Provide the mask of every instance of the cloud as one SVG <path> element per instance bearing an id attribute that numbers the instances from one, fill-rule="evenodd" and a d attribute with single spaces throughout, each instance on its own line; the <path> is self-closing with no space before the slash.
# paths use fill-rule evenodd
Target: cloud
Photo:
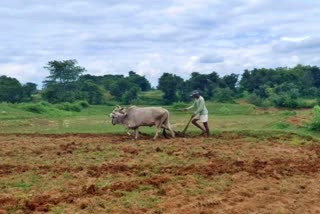
<path id="1" fill-rule="evenodd" d="M 318 52 L 320 48 L 320 37 L 314 37 L 307 36 L 303 37 L 291 38 L 285 37 L 283 38 L 274 45 L 273 47 L 275 51 L 284 52 L 306 52 L 304 51 Z"/>
<path id="2" fill-rule="evenodd" d="M 211 64 L 223 62 L 223 57 L 215 54 L 207 54 L 202 56 L 198 59 L 199 64 L 200 63 L 207 63 Z"/>
<path id="3" fill-rule="evenodd" d="M 47 73 L 43 66 L 51 60 L 77 59 L 80 65 L 86 67 L 88 72 L 95 75 L 114 74 L 127 74 L 128 71 L 133 70 L 147 77 L 155 87 L 159 77 L 165 72 L 171 72 L 188 79 L 191 72 L 209 73 L 215 71 L 222 75 L 232 73 L 242 73 L 244 69 L 250 69 L 256 67 L 273 67 L 293 65 L 297 63 L 320 65 L 320 61 L 318 56 L 320 44 L 319 12 L 320 2 L 314 1 L 285 0 L 281 1 L 269 0 L 232 0 L 228 1 L 218 0 L 171 0 L 155 1 L 139 0 L 133 1 L 125 0 L 120 2 L 115 0 L 72 0 L 68 1 L 56 0 L 30 0 L 27 5 L 18 0 L 5 0 L 0 2 L 0 26 L 3 32 L 0 36 L 0 41 L 6 41 L 0 44 L 0 75 L 12 75 L 22 81 L 34 81 L 40 85 Z"/>
<path id="4" fill-rule="evenodd" d="M 0 75 L 5 75 L 7 76 L 16 78 L 20 80 L 23 84 L 27 82 L 35 82 L 40 83 L 44 80 L 45 76 L 49 73 L 46 72 L 42 73 L 39 72 L 39 68 L 36 67 L 32 64 L 12 64 L 8 63 L 6 64 L 0 64 Z"/>

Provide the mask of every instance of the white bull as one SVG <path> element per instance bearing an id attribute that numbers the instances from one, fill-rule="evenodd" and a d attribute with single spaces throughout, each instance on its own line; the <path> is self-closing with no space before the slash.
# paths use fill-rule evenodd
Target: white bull
<path id="1" fill-rule="evenodd" d="M 156 131 L 155 135 L 153 139 L 157 139 L 158 135 L 162 128 L 170 130 L 172 137 L 175 137 L 175 134 L 171 127 L 169 120 L 169 111 L 161 107 L 143 107 L 131 106 L 126 110 L 118 105 L 109 116 L 112 118 L 112 124 L 114 125 L 118 124 L 122 124 L 128 129 L 134 130 L 136 140 L 138 137 L 139 131 L 139 127 L 144 126 L 156 126 Z"/>

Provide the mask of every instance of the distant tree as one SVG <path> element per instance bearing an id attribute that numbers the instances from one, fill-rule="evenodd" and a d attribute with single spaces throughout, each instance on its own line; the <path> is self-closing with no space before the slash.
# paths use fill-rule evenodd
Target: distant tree
<path id="1" fill-rule="evenodd" d="M 320 88 L 320 68 L 316 66 L 312 66 L 310 69 L 310 73 L 313 78 L 314 84 L 315 87 Z"/>
<path id="2" fill-rule="evenodd" d="M 235 101 L 233 101 L 234 95 L 234 91 L 227 87 L 228 88 L 218 88 L 214 89 L 213 96 L 214 100 L 218 102 L 225 103 L 231 103 Z"/>
<path id="3" fill-rule="evenodd" d="M 67 90 L 66 90 L 58 84 L 50 84 L 43 90 L 42 95 L 43 99 L 44 99 L 51 103 L 71 102 L 75 102 L 74 101 L 83 99 L 83 95 L 79 89 L 77 84 L 69 84 Z"/>
<path id="4" fill-rule="evenodd" d="M 165 103 L 166 104 L 170 104 L 176 101 L 178 101 L 177 92 L 177 91 L 183 82 L 183 79 L 180 77 L 176 75 L 168 73 L 164 73 L 159 79 L 158 89 L 164 92 L 163 98 Z"/>
<path id="5" fill-rule="evenodd" d="M 115 97 L 116 100 L 118 101 L 122 101 L 122 95 L 131 88 L 135 86 L 135 84 L 134 84 L 127 79 L 125 78 L 123 78 L 111 84 L 110 89 L 110 94 Z"/>
<path id="6" fill-rule="evenodd" d="M 201 74 L 197 72 L 193 72 L 191 75 L 191 77 L 189 80 L 191 87 L 194 91 L 196 89 L 200 91 L 205 98 L 210 99 L 213 95 L 212 93 L 214 89 L 219 87 L 221 82 L 221 81 L 217 73 L 213 71 L 212 73 L 208 74 Z"/>
<path id="7" fill-rule="evenodd" d="M 86 80 L 81 86 L 81 90 L 85 99 L 91 104 L 95 105 L 99 104 L 103 104 L 105 101 L 103 97 L 104 97 L 104 91 L 100 86 L 96 84 L 92 81 L 90 80 Z"/>
<path id="8" fill-rule="evenodd" d="M 17 79 L 5 76 L 0 76 L 0 102 L 9 102 L 14 103 L 19 102 L 21 101 L 22 93 L 22 87 L 20 83 Z"/>
<path id="9" fill-rule="evenodd" d="M 189 80 L 185 81 L 181 82 L 181 83 L 177 88 L 178 101 L 187 102 L 189 102 L 191 99 L 190 95 L 192 91 L 193 90 Z"/>
<path id="10" fill-rule="evenodd" d="M 125 92 L 121 97 L 122 102 L 127 105 L 130 104 L 138 98 L 138 93 L 140 90 L 140 88 L 136 86 L 134 86 L 132 87 L 126 91 Z"/>
<path id="11" fill-rule="evenodd" d="M 64 85 L 75 81 L 79 78 L 82 73 L 86 71 L 85 68 L 76 65 L 78 61 L 74 60 L 69 60 L 59 61 L 53 60 L 55 61 L 49 61 L 45 67 L 43 67 L 50 71 L 50 75 L 46 77 L 46 81 L 43 83 L 48 84 L 55 83 Z"/>
<path id="12" fill-rule="evenodd" d="M 222 83 L 223 87 L 229 88 L 230 89 L 234 91 L 235 91 L 237 82 L 238 82 L 238 79 L 239 75 L 235 74 L 231 73 L 233 74 L 227 75 L 225 75 L 222 79 Z"/>
<path id="13" fill-rule="evenodd" d="M 81 93 L 79 84 L 76 82 L 79 78 L 81 74 L 85 71 L 85 68 L 76 65 L 78 61 L 74 60 L 66 60 L 62 61 L 49 61 L 44 68 L 48 69 L 51 74 L 45 78 L 44 85 L 43 98 L 52 103 L 67 102 L 72 102 L 78 99 L 82 99 L 83 98 Z"/>
<path id="14" fill-rule="evenodd" d="M 35 83 L 31 83 L 29 82 L 25 84 L 22 87 L 22 101 L 24 102 L 28 102 L 32 100 L 32 95 L 36 93 L 37 93 L 37 85 Z"/>
<path id="15" fill-rule="evenodd" d="M 151 89 L 151 85 L 147 79 L 143 76 L 141 76 L 137 74 L 133 71 L 131 71 L 130 70 L 129 75 L 128 79 L 132 82 L 135 83 L 139 88 L 140 86 L 141 91 L 147 91 Z"/>

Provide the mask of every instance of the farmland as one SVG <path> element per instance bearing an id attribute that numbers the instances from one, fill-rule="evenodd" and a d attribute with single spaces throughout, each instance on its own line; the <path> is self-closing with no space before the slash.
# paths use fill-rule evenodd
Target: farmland
<path id="1" fill-rule="evenodd" d="M 0 209 L 9 213 L 51 212 L 56 213 L 169 213 L 211 213 L 213 209 L 218 213 L 245 213 L 249 212 L 266 213 L 315 213 L 320 211 L 318 207 L 320 190 L 319 180 L 320 147 L 316 141 L 289 134 L 276 137 L 248 137 L 235 134 L 223 134 L 208 138 L 192 138 L 162 139 L 156 142 L 151 141 L 147 136 L 135 143 L 126 136 L 105 134 L 34 135 L 1 135 L 0 140 L 1 163 L 0 168 Z"/>
<path id="2" fill-rule="evenodd" d="M 320 175 L 320 154 L 319 135 L 306 129 L 313 112 L 309 109 L 291 111 L 286 109 L 259 108 L 246 104 L 231 104 L 207 103 L 210 110 L 210 126 L 213 134 L 208 138 L 197 137 L 198 131 L 191 126 L 188 136 L 183 138 L 151 140 L 152 128 L 142 128 L 143 136 L 137 141 L 126 135 L 123 128 L 111 125 L 108 116 L 113 106 L 91 106 L 79 112 L 64 111 L 50 108 L 42 113 L 31 112 L 18 105 L 2 104 L 2 113 L 0 117 L 0 213 L 31 213 L 35 212 L 66 213 L 210 213 L 285 213 L 319 213 Z M 178 111 L 182 104 L 167 106 L 171 113 L 171 119 L 174 129 L 182 130 L 188 118 L 188 114 Z"/>

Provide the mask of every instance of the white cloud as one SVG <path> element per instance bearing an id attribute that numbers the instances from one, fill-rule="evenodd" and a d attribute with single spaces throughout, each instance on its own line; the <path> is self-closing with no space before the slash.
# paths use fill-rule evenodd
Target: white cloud
<path id="1" fill-rule="evenodd" d="M 43 70 L 38 67 L 37 67 L 32 64 L 13 64 L 8 63 L 4 64 L 0 64 L 0 75 L 5 75 L 7 76 L 16 78 L 20 80 L 22 84 L 26 83 L 27 82 L 34 82 L 41 83 L 48 74 L 48 72 L 39 71 Z"/>
<path id="2" fill-rule="evenodd" d="M 301 42 L 305 40 L 311 38 L 308 36 L 304 36 L 302 37 L 281 37 L 282 42 L 283 41 L 292 42 Z"/>
<path id="3" fill-rule="evenodd" d="M 61 0 L 49 0 L 45 1 L 35 0 L 29 1 L 27 5 L 18 0 L 5 0 L 0 2 L 0 26 L 3 32 L 0 36 L 0 41 L 7 41 L 0 44 L 0 75 L 7 75 L 16 77 L 23 82 L 30 81 L 41 83 L 47 74 L 43 67 L 49 60 L 77 59 L 80 65 L 86 67 L 89 73 L 97 75 L 111 74 L 127 74 L 128 71 L 133 70 L 149 78 L 153 85 L 157 85 L 157 80 L 162 73 L 167 72 L 175 73 L 185 78 L 189 77 L 190 73 L 195 71 L 205 73 L 215 71 L 222 75 L 228 74 L 232 72 L 241 73 L 245 68 L 289 66 L 296 63 L 320 65 L 319 55 L 320 43 L 319 12 L 320 2 L 316 1 L 285 0 L 281 1 L 269 0 L 232 0 L 228 1 L 218 0 L 172 0 L 155 1 L 139 0 L 133 1 L 125 0 L 120 2 L 115 0 L 71 0 L 66 2 Z"/>

